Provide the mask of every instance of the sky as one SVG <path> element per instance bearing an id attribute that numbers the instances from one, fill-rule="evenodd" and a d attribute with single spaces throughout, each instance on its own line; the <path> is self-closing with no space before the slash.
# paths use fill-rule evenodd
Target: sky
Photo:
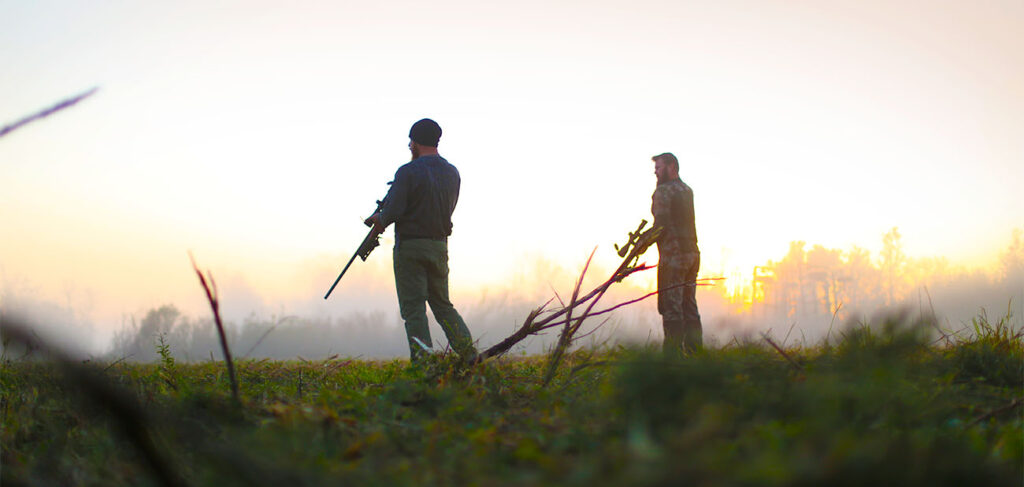
<path id="1" fill-rule="evenodd" d="M 0 140 L 0 284 L 6 297 L 51 302 L 76 310 L 96 344 L 131 316 L 168 302 L 196 314 L 205 307 L 187 252 L 219 280 L 225 308 L 236 315 L 258 312 L 341 314 L 367 308 L 396 308 L 390 265 L 391 231 L 367 263 L 357 262 L 328 303 L 319 299 L 366 233 L 362 222 L 399 166 L 408 160 L 408 127 L 423 116 L 437 120 L 445 131 L 438 149 L 462 174 L 462 189 L 450 246 L 453 297 L 466 301 L 511 286 L 551 289 L 541 270 L 546 263 L 578 270 L 596 245 L 598 266 L 615 266 L 612 245 L 649 215 L 654 154 L 669 151 L 680 157 L 682 178 L 694 189 L 703 274 L 740 280 L 752 267 L 785 254 L 790 241 L 878 250 L 884 232 L 899 227 L 908 256 L 943 256 L 959 266 L 993 266 L 1015 227 L 1024 226 L 1024 49 L 1024 2 L 1014 1 L 852 1 L 416 2 L 0 1 L 0 124 L 6 124 L 96 86 L 98 93 L 74 107 L 20 129 Z M 637 278 L 638 289 L 654 286 L 650 276 Z"/>

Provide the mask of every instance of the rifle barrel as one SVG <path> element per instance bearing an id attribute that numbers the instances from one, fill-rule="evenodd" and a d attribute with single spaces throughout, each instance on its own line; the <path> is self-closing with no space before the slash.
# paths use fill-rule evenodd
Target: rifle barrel
<path id="1" fill-rule="evenodd" d="M 352 256 L 346 265 L 325 295 L 324 297 L 325 301 L 330 295 L 333 291 L 342 278 L 357 256 L 358 252 Z"/>

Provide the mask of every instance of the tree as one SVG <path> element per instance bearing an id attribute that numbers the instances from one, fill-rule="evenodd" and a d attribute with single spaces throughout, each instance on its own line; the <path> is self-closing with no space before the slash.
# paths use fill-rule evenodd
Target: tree
<path id="1" fill-rule="evenodd" d="M 848 270 L 850 283 L 847 293 L 850 302 L 845 305 L 852 309 L 871 306 L 878 297 L 880 275 L 879 271 L 872 262 L 871 253 L 866 249 L 855 246 L 846 254 L 846 269 Z"/>
<path id="2" fill-rule="evenodd" d="M 808 275 L 811 282 L 813 295 L 816 302 L 817 311 L 831 313 L 836 311 L 840 301 L 840 281 L 845 278 L 845 273 L 842 268 L 841 251 L 837 249 L 828 249 L 821 245 L 814 245 L 806 256 Z"/>
<path id="3" fill-rule="evenodd" d="M 788 253 L 783 259 L 768 266 L 777 278 L 772 285 L 775 289 L 771 293 L 778 295 L 778 301 L 782 308 L 778 310 L 789 317 L 805 310 L 805 298 L 810 294 L 805 292 L 806 280 L 806 253 L 805 249 L 806 241 L 792 241 Z"/>
<path id="4" fill-rule="evenodd" d="M 159 308 L 149 310 L 140 323 L 136 324 L 133 319 L 132 326 L 115 334 L 114 341 L 114 353 L 123 357 L 130 357 L 134 360 L 142 362 L 148 362 L 156 359 L 157 355 L 154 346 L 157 335 L 170 333 L 181 317 L 179 310 L 172 305 L 164 305 Z"/>
<path id="5" fill-rule="evenodd" d="M 1014 287 L 1024 287 L 1024 231 L 1020 228 L 1014 228 L 1012 234 L 1012 240 L 1009 246 L 1001 255 L 1002 272 L 1004 281 Z"/>
<path id="6" fill-rule="evenodd" d="M 895 301 L 897 294 L 897 288 L 903 275 L 903 271 L 906 264 L 906 256 L 902 248 L 901 237 L 897 227 L 894 227 L 883 236 L 883 247 L 881 255 L 882 260 L 881 267 L 885 277 L 886 299 L 886 304 L 891 306 Z"/>

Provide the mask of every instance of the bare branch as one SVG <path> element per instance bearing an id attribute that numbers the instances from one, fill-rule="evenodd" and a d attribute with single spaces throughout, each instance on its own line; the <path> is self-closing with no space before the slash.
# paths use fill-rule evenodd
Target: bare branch
<path id="1" fill-rule="evenodd" d="M 608 279 L 581 298 L 578 297 L 584 275 L 594 254 L 593 251 L 574 290 L 573 297 L 567 305 L 558 298 L 563 307 L 538 320 L 542 310 L 550 301 L 540 308 L 534 310 L 519 329 L 507 338 L 478 355 L 476 362 L 505 353 L 515 344 L 529 336 L 554 326 L 563 325 L 567 326 L 559 342 L 562 349 L 567 348 L 574 334 L 578 330 L 611 285 L 621 281 L 636 272 L 653 268 L 644 264 L 636 264 L 639 258 L 657 239 L 660 234 L 660 227 L 640 233 L 647 221 L 642 221 L 636 231 L 629 234 L 629 239 L 625 245 L 617 249 L 619 254 L 624 259 Z M 587 308 L 580 317 L 573 317 L 573 309 L 586 304 Z"/>
<path id="2" fill-rule="evenodd" d="M 557 369 L 558 364 L 566 351 L 573 341 L 573 336 L 578 328 L 572 326 L 572 312 L 576 305 L 582 283 L 597 248 L 596 246 L 592 251 L 585 264 L 575 285 L 569 304 L 566 308 L 566 318 L 564 327 L 555 348 L 552 352 L 550 358 L 547 371 L 543 383 L 546 386 L 552 380 Z M 595 299 L 591 306 L 598 301 Z M 582 323 L 582 317 L 579 322 Z"/>
<path id="3" fill-rule="evenodd" d="M 0 129 L 0 139 L 11 132 L 31 122 L 47 117 L 56 112 L 72 106 L 84 99 L 94 94 L 98 90 L 98 86 L 75 96 L 61 101 L 51 107 L 21 119 Z"/>

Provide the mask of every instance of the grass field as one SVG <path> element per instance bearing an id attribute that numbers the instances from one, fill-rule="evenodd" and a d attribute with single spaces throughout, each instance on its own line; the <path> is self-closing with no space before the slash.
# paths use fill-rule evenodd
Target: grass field
<path id="1" fill-rule="evenodd" d="M 501 358 L 467 368 L 452 357 L 438 356 L 417 367 L 401 360 L 378 362 L 334 358 L 318 362 L 244 361 L 236 363 L 241 401 L 233 400 L 223 362 L 177 364 L 164 346 L 156 364 L 102 363 L 68 364 L 42 360 L 4 360 L 0 374 L 2 426 L 2 485 L 581 485 L 1022 485 L 1024 481 L 1024 344 L 1007 319 L 993 324 L 979 318 L 972 334 L 937 342 L 922 328 L 896 322 L 846 331 L 840 339 L 811 348 L 782 347 L 784 354 L 762 342 L 734 343 L 677 360 L 666 360 L 652 350 L 624 348 L 572 352 L 560 366 L 552 383 L 543 386 L 547 357 Z"/>

